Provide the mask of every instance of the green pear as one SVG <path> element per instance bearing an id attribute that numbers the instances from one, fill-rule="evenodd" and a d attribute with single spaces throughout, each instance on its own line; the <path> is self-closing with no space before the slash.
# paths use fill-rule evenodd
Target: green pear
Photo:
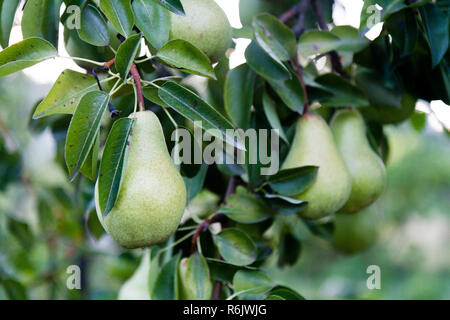
<path id="1" fill-rule="evenodd" d="M 381 224 L 381 217 L 377 213 L 373 207 L 370 207 L 357 214 L 351 215 L 353 214 L 337 213 L 335 217 L 333 236 L 333 245 L 340 252 L 348 254 L 354 254 L 362 251 L 374 244 L 377 239 L 378 234 L 378 230 Z"/>
<path id="2" fill-rule="evenodd" d="M 129 115 L 137 119 L 133 129 L 127 163 L 124 173 L 121 189 L 114 207 L 102 222 L 105 228 L 115 241 L 125 248 L 129 249 L 149 246 L 166 240 L 177 228 L 181 219 L 186 203 L 186 189 L 183 179 L 176 169 L 168 152 L 161 125 L 156 115 L 151 110 Z M 96 190 L 96 201 L 97 213 L 101 216 L 98 200 L 98 180 Z"/>
<path id="3" fill-rule="evenodd" d="M 232 30 L 229 22 L 223 10 L 216 4 L 214 0 L 181 0 L 186 15 L 182 16 L 171 13 L 171 27 L 170 40 L 181 39 L 191 43 L 206 54 L 210 58 L 212 62 L 216 62 L 223 57 L 227 49 L 231 46 L 232 40 Z"/>
<path id="4" fill-rule="evenodd" d="M 295 196 L 295 198 L 308 201 L 307 207 L 298 214 L 307 219 L 318 219 L 332 214 L 337 211 L 345 204 L 349 197 L 351 189 L 351 178 L 347 168 L 334 141 L 332 133 L 328 125 L 320 116 L 312 114 L 306 114 L 299 119 L 296 126 L 296 132 L 291 147 L 286 159 L 281 169 L 286 169 L 311 165 L 319 167 L 318 173 L 316 179 L 308 189 L 300 194 Z"/>
<path id="5" fill-rule="evenodd" d="M 341 210 L 342 212 L 351 213 L 357 212 L 365 208 L 374 202 L 381 194 L 385 188 L 386 180 L 386 169 L 381 159 L 372 149 L 369 144 L 366 134 L 366 127 L 363 119 L 358 111 L 351 109 L 347 109 L 336 112 L 331 122 L 331 127 L 337 145 L 346 164 L 352 178 L 352 190 L 349 198 L 347 202 Z"/>

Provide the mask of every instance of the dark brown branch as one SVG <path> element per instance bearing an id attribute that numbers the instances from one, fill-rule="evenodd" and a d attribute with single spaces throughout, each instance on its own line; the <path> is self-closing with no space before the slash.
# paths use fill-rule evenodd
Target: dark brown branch
<path id="1" fill-rule="evenodd" d="M 309 5 L 310 0 L 302 0 L 298 6 L 299 15 L 297 23 L 296 23 L 292 29 L 297 38 L 301 36 L 301 35 L 305 30 L 305 25 L 306 15 Z"/>
<path id="2" fill-rule="evenodd" d="M 298 4 L 295 5 L 281 15 L 280 14 L 279 19 L 282 23 L 286 23 L 295 17 L 299 12 L 298 8 Z"/>
<path id="3" fill-rule="evenodd" d="M 305 99 L 304 103 L 304 107 L 303 114 L 307 114 L 309 111 L 309 98 L 305 83 L 303 77 L 302 73 L 302 69 L 297 60 L 294 56 L 291 60 L 292 64 L 293 65 L 295 70 L 303 89 L 304 95 L 304 99 Z"/>

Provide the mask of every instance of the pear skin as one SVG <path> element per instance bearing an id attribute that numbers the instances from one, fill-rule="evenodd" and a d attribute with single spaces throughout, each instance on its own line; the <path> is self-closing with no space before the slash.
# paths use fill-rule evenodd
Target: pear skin
<path id="1" fill-rule="evenodd" d="M 182 16 L 171 13 L 171 27 L 170 40 L 181 39 L 191 43 L 206 54 L 211 60 L 211 62 L 216 62 L 225 55 L 226 50 L 232 45 L 232 29 L 227 17 L 224 12 L 214 0 L 181 0 L 186 15 Z"/>
<path id="2" fill-rule="evenodd" d="M 366 127 L 363 119 L 358 111 L 350 109 L 338 111 L 334 116 L 331 122 L 331 126 L 335 139 L 337 145 L 346 164 L 352 178 L 352 190 L 349 198 L 347 202 L 340 211 L 347 213 L 355 213 L 365 208 L 374 202 L 382 193 L 386 184 L 386 169 L 381 159 L 372 149 L 369 144 L 366 134 Z"/>
<path id="3" fill-rule="evenodd" d="M 156 115 L 151 110 L 129 115 L 137 119 L 132 134 L 131 143 L 121 189 L 114 207 L 102 223 L 115 241 L 123 247 L 129 249 L 150 246 L 164 241 L 176 231 L 182 216 L 186 202 L 186 189 L 183 179 L 176 169 L 168 152 L 160 122 Z M 99 211 L 98 200 L 98 189 L 96 185 L 96 201 L 97 211 Z"/>
<path id="4" fill-rule="evenodd" d="M 349 197 L 351 189 L 351 178 L 347 168 L 337 148 L 331 131 L 328 125 L 320 116 L 312 114 L 306 114 L 299 119 L 296 126 L 296 132 L 289 152 L 283 164 L 282 169 L 286 169 L 311 165 L 319 167 L 318 174 L 312 185 L 306 191 L 293 197 L 297 199 L 308 201 L 307 207 L 298 213 L 304 218 L 313 220 L 328 216 L 339 210 L 345 204 Z"/>

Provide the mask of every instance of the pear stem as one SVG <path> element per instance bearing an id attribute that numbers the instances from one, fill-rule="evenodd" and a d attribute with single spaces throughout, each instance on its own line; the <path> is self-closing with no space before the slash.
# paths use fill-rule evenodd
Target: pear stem
<path id="1" fill-rule="evenodd" d="M 134 80 L 136 85 L 138 98 L 139 104 L 139 110 L 142 111 L 140 112 L 145 111 L 145 107 L 143 94 L 142 91 L 141 78 L 137 68 L 135 64 L 133 63 L 131 68 L 130 71 L 132 76 Z"/>
<path id="2" fill-rule="evenodd" d="M 302 86 L 304 94 L 304 107 L 303 114 L 307 114 L 309 111 L 310 107 L 309 102 L 309 98 L 305 83 L 303 77 L 301 67 L 295 57 L 294 56 L 291 60 L 292 64 L 293 65 L 299 80 Z"/>

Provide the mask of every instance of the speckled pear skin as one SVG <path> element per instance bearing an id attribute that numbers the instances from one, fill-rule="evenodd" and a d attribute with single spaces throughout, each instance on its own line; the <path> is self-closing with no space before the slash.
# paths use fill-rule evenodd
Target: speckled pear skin
<path id="1" fill-rule="evenodd" d="M 160 122 L 156 115 L 150 111 L 135 113 L 136 122 L 132 133 L 131 142 L 128 158 L 121 188 L 117 201 L 113 209 L 103 220 L 107 230 L 114 240 L 123 247 L 129 249 L 144 247 L 165 241 L 177 228 L 181 219 L 186 203 L 186 189 L 183 179 L 176 169 L 168 152 Z"/>
<path id="2" fill-rule="evenodd" d="M 386 183 L 386 169 L 380 157 L 371 149 L 366 134 L 366 129 L 364 121 L 358 110 L 347 109 L 336 112 L 331 122 L 331 127 L 337 145 L 346 164 L 352 178 L 352 190 L 349 199 L 341 211 L 347 213 L 355 213 L 365 208 L 374 202 L 383 193 Z"/>
<path id="3" fill-rule="evenodd" d="M 298 195 L 293 198 L 309 201 L 307 207 L 298 213 L 304 218 L 312 220 L 319 219 L 330 215 L 337 211 L 345 204 L 349 197 L 351 189 L 351 178 L 344 162 L 335 144 L 332 133 L 328 125 L 320 116 L 313 114 L 306 114 L 299 119 L 296 126 L 296 132 L 289 153 L 283 164 L 282 169 L 286 169 L 310 165 L 319 166 L 318 175 L 312 185 L 304 192 Z"/>
<path id="4" fill-rule="evenodd" d="M 225 53 L 232 43 L 232 30 L 227 17 L 222 9 L 216 4 L 214 0 L 181 0 L 186 16 L 180 16 L 171 12 L 171 25 L 170 40 L 181 39 L 191 43 L 206 54 L 210 58 L 211 62 L 217 62 Z"/>

